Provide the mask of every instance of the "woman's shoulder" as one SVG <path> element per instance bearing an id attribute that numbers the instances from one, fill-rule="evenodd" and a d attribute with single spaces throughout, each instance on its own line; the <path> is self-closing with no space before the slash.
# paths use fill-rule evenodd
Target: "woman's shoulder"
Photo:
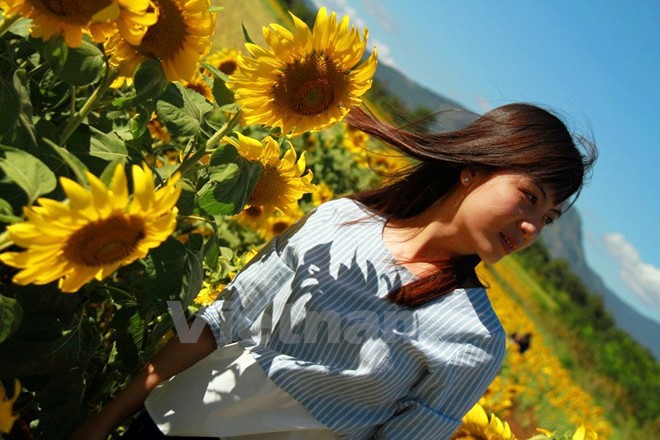
<path id="1" fill-rule="evenodd" d="M 440 327 L 446 325 L 452 328 L 453 332 L 491 337 L 504 335 L 504 330 L 498 316 L 493 308 L 485 288 L 480 287 L 458 288 L 444 296 L 423 306 L 420 310 L 428 321 L 437 323 Z"/>
<path id="2" fill-rule="evenodd" d="M 340 198 L 328 201 L 317 207 L 316 210 L 319 214 L 326 216 L 334 216 L 342 222 L 349 222 L 357 220 L 365 220 L 374 217 L 374 214 L 364 205 L 356 200 L 354 200 L 349 197 L 340 197 Z"/>
<path id="3" fill-rule="evenodd" d="M 370 213 L 361 205 L 349 198 L 339 198 L 324 203 L 314 208 L 278 237 L 279 247 L 283 247 L 286 244 L 291 244 L 297 247 L 309 247 L 321 242 L 325 242 L 329 237 L 334 236 L 338 229 L 342 228 L 351 222 L 369 217 Z"/>
<path id="4" fill-rule="evenodd" d="M 361 213 L 364 215 L 371 215 L 371 214 L 366 207 L 357 201 L 348 197 L 341 197 L 329 201 L 322 204 L 317 207 L 317 211 L 330 212 L 353 213 Z"/>

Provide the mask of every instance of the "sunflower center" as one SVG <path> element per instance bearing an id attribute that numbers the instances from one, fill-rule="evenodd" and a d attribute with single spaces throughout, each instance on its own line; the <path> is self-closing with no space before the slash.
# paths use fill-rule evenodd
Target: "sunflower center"
<path id="1" fill-rule="evenodd" d="M 252 219 L 258 219 L 262 216 L 264 211 L 262 207 L 260 206 L 250 206 L 250 207 L 245 210 L 244 209 L 244 214 L 248 217 Z"/>
<path id="2" fill-rule="evenodd" d="M 312 116 L 322 114 L 333 106 L 337 106 L 342 96 L 344 96 L 348 85 L 347 79 L 343 72 L 327 57 L 312 53 L 307 59 L 287 65 L 274 87 L 274 100 L 275 104 L 292 112 L 304 116 Z"/>
<path id="3" fill-rule="evenodd" d="M 140 53 L 150 58 L 154 58 L 160 60 L 168 58 L 181 48 L 181 44 L 188 33 L 185 21 L 182 12 L 172 0 L 158 0 L 157 2 L 159 9 L 158 21 L 149 27 L 140 45 L 137 49 Z"/>
<path id="4" fill-rule="evenodd" d="M 145 236 L 145 227 L 144 222 L 140 217 L 117 215 L 88 224 L 76 232 L 68 239 L 64 249 L 65 256 L 68 260 L 81 265 L 93 267 L 98 267 L 114 263 L 124 259 L 130 255 Z"/>
<path id="5" fill-rule="evenodd" d="M 237 63 L 233 60 L 227 60 L 219 64 L 218 68 L 219 70 L 227 75 L 229 75 L 233 74 L 237 67 Z"/>
<path id="6" fill-rule="evenodd" d="M 285 221 L 276 221 L 272 224 L 271 228 L 271 232 L 275 235 L 278 235 L 286 230 L 290 225 L 290 223 Z"/>
<path id="7" fill-rule="evenodd" d="M 271 205 L 275 203 L 279 195 L 283 193 L 286 188 L 286 182 L 275 167 L 268 166 L 264 166 L 258 180 L 254 190 L 249 199 L 248 204 L 260 206 L 267 205 Z"/>
<path id="8" fill-rule="evenodd" d="M 85 25 L 90 22 L 94 15 L 112 4 L 113 0 L 34 0 L 30 2 L 39 12 L 49 15 L 55 15 L 65 21 L 81 25 Z"/>

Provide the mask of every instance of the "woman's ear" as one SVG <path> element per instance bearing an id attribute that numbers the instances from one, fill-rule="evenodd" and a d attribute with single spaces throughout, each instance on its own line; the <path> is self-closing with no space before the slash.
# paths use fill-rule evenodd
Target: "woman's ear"
<path id="1" fill-rule="evenodd" d="M 461 171 L 460 178 L 461 185 L 466 186 L 470 186 L 477 177 L 479 172 L 475 168 L 467 167 Z"/>

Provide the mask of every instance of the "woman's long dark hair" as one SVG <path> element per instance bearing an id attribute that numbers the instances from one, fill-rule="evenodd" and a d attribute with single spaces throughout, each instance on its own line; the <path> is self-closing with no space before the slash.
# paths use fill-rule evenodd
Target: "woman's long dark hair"
<path id="1" fill-rule="evenodd" d="M 534 105 L 518 103 L 503 106 L 490 111 L 465 127 L 454 131 L 434 133 L 418 133 L 396 128 L 372 118 L 360 109 L 353 109 L 346 120 L 350 126 L 371 135 L 416 160 L 416 164 L 382 187 L 357 193 L 349 197 L 362 203 L 375 213 L 390 219 L 406 219 L 421 213 L 446 194 L 458 183 L 461 172 L 468 166 L 490 171 L 504 169 L 528 174 L 543 187 L 550 190 L 550 196 L 556 205 L 571 199 L 570 205 L 578 195 L 597 156 L 596 146 L 586 138 L 572 135 L 560 119 L 548 111 Z M 479 256 L 473 255 L 439 262 L 441 269 L 391 292 L 388 298 L 399 305 L 418 306 L 477 279 L 474 269 L 480 261 Z"/>

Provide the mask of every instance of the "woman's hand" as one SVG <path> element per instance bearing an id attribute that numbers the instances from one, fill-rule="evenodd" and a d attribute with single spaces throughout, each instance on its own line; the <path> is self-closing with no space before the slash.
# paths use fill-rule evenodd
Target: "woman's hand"
<path id="1" fill-rule="evenodd" d="M 157 385 L 191 366 L 209 354 L 217 348 L 215 339 L 209 327 L 205 326 L 197 342 L 191 343 L 182 343 L 176 338 L 171 339 L 165 347 L 136 375 L 128 386 L 123 390 L 98 413 L 94 416 L 81 428 L 74 432 L 72 439 L 79 440 L 106 440 L 111 431 L 126 418 L 141 408 L 148 395 Z"/>
<path id="2" fill-rule="evenodd" d="M 99 420 L 98 416 L 93 417 L 83 426 L 74 432 L 71 437 L 71 440 L 107 440 L 112 428 L 105 427 L 103 421 Z"/>

